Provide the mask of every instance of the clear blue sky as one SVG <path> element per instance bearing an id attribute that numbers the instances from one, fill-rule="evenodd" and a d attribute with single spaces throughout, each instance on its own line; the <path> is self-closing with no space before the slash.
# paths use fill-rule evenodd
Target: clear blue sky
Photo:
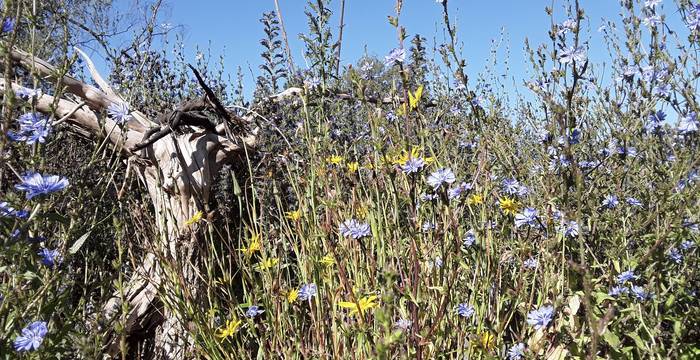
<path id="1" fill-rule="evenodd" d="M 259 40 L 263 35 L 259 19 L 262 13 L 274 9 L 274 0 L 170 0 L 164 20 L 174 25 L 182 25 L 186 53 L 190 61 L 194 62 L 195 47 L 208 48 L 216 60 L 220 54 L 225 56 L 225 70 L 234 75 L 238 65 L 243 67 L 246 77 L 246 93 L 250 95 L 254 83 L 248 67 L 256 72 L 261 61 Z M 489 56 L 493 40 L 498 40 L 502 31 L 508 36 L 499 53 L 505 55 L 506 44 L 510 47 L 510 69 L 509 78 L 514 78 L 519 85 L 522 79 L 528 78 L 527 72 L 528 67 L 523 49 L 524 39 L 529 38 L 533 46 L 548 40 L 549 19 L 543 8 L 552 4 L 552 0 L 453 0 L 449 2 L 454 23 L 458 25 L 459 39 L 465 44 L 463 56 L 467 59 L 469 73 L 473 75 L 483 70 Z M 346 0 L 346 23 L 341 64 L 353 63 L 367 51 L 370 55 L 383 56 L 398 44 L 395 29 L 388 24 L 387 16 L 394 15 L 395 0 Z M 436 38 L 440 43 L 443 39 L 441 5 L 432 0 L 405 0 L 401 21 L 409 36 L 419 33 L 428 39 L 431 46 Z M 590 22 L 583 25 L 590 29 L 592 47 L 589 56 L 594 60 L 604 60 L 602 37 L 596 30 L 602 23 L 601 18 L 618 19 L 619 7 L 618 0 L 580 0 Z M 308 31 L 304 11 L 305 0 L 279 0 L 296 65 L 304 67 L 303 49 L 298 34 Z M 555 19 L 560 22 L 566 19 L 565 1 L 555 0 Z M 337 26 L 339 11 L 339 0 L 333 0 L 333 24 Z M 664 5 L 670 9 L 674 7 L 672 0 L 667 0 Z M 132 0 L 118 0 L 122 5 Z"/>

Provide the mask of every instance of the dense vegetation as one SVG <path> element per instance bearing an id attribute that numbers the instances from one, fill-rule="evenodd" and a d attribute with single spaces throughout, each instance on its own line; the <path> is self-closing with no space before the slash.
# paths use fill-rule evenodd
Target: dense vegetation
<path id="1" fill-rule="evenodd" d="M 620 15 L 600 28 L 610 54 L 608 68 L 588 62 L 587 47 L 591 40 L 584 1 L 547 9 L 552 19 L 548 44 L 525 44 L 534 76 L 521 86 L 529 94 L 516 99 L 492 68 L 475 79 L 466 76 L 465 61 L 447 0 L 434 4 L 443 8 L 446 39 L 432 54 L 420 34 L 408 39 L 400 20 L 401 0 L 390 20 L 400 40 L 383 60 L 366 56 L 350 68 L 337 62 L 340 34 L 329 26 L 335 2 L 320 0 L 308 3 L 309 32 L 302 35 L 310 67 L 301 71 L 288 56 L 278 13 L 262 15 L 262 63 L 253 98 L 246 102 L 241 80 L 224 79 L 224 70 L 202 52 L 194 64 L 222 100 L 242 116 L 254 111 L 262 142 L 246 162 L 221 169 L 208 210 L 188 220 L 200 233 L 199 276 L 207 290 L 191 298 L 176 266 L 163 265 L 171 276 L 159 291 L 184 294 L 170 307 L 187 319 L 194 356 L 208 359 L 271 358 L 547 358 L 700 358 L 698 245 L 700 214 L 700 131 L 698 93 L 700 70 L 700 4 L 687 0 L 620 0 Z M 100 358 L 105 334 L 125 324 L 105 321 L 102 309 L 106 301 L 122 288 L 157 232 L 148 194 L 121 155 L 102 140 L 73 133 L 51 114 L 34 113 L 34 100 L 43 93 L 61 97 L 64 88 L 12 64 L 7 49 L 19 48 L 52 62 L 61 72 L 82 75 L 84 65 L 73 52 L 72 45 L 104 45 L 112 70 L 109 79 L 134 108 L 152 117 L 201 92 L 176 41 L 173 49 L 156 50 L 155 42 L 170 35 L 154 26 L 160 2 L 155 2 L 130 47 L 113 49 L 106 32 L 71 32 L 77 22 L 87 28 L 118 29 L 104 14 L 110 2 L 60 1 L 37 5 L 17 0 L 3 4 L 1 41 L 4 82 L 21 82 L 25 91 L 4 90 L 0 158 L 0 358 Z M 293 86 L 302 91 L 278 103 L 269 97 Z M 145 340 L 141 349 L 121 349 L 147 358 L 152 344 Z M 120 117 L 120 109 L 111 109 L 100 117 Z M 669 26 L 672 16 L 683 28 Z"/>

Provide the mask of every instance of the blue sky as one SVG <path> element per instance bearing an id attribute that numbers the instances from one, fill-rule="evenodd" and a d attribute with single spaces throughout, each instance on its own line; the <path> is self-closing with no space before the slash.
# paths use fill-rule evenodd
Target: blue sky
<path id="1" fill-rule="evenodd" d="M 164 21 L 176 25 L 181 25 L 180 32 L 183 38 L 188 59 L 193 62 L 197 46 L 204 49 L 209 48 L 215 60 L 220 55 L 225 56 L 225 70 L 234 77 L 237 66 L 242 66 L 246 76 L 246 93 L 251 94 L 254 83 L 250 69 L 257 75 L 257 68 L 261 61 L 259 55 L 261 48 L 259 41 L 263 34 L 259 19 L 262 13 L 274 9 L 274 0 L 255 0 L 251 1 L 235 0 L 171 0 L 164 14 Z M 502 32 L 506 35 L 505 41 L 500 48 L 499 57 L 505 56 L 508 47 L 510 67 L 507 76 L 518 84 L 528 77 L 527 71 L 528 67 L 523 49 L 526 37 L 533 46 L 546 41 L 550 20 L 543 8 L 552 4 L 552 0 L 497 0 L 487 1 L 465 0 L 450 0 L 450 5 L 453 22 L 458 25 L 459 38 L 464 44 L 463 56 L 468 62 L 468 70 L 472 77 L 483 70 L 489 57 L 493 41 L 499 41 Z M 397 45 L 396 30 L 387 22 L 387 16 L 394 15 L 395 0 L 346 0 L 346 23 L 341 64 L 355 63 L 365 52 L 382 57 Z M 432 0 L 405 0 L 401 21 L 409 36 L 419 33 L 428 39 L 430 47 L 436 40 L 439 44 L 444 38 L 442 23 L 441 5 Z M 619 7 L 618 0 L 581 0 L 589 21 L 583 25 L 590 29 L 591 45 L 589 56 L 595 61 L 605 60 L 601 36 L 596 30 L 602 23 L 601 18 L 618 19 Z M 308 31 L 304 11 L 305 0 L 279 0 L 295 63 L 304 68 L 303 47 L 298 35 Z M 556 22 L 566 20 L 565 1 L 554 1 Z M 339 0 L 333 0 L 333 24 L 337 26 L 339 11 Z M 123 4 L 132 0 L 118 0 Z"/>

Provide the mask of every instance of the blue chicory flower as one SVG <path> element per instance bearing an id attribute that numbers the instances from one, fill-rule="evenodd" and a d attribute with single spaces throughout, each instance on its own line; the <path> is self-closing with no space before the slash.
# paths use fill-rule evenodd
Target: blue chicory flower
<path id="1" fill-rule="evenodd" d="M 354 219 L 349 219 L 340 225 L 339 230 L 342 235 L 346 237 L 350 237 L 356 240 L 365 237 L 371 236 L 370 225 L 367 223 L 360 222 Z"/>
<path id="2" fill-rule="evenodd" d="M 457 306 L 457 307 L 456 311 L 458 315 L 463 317 L 465 318 L 469 318 L 473 316 L 475 312 L 475 310 L 473 306 L 466 303 L 462 303 Z"/>
<path id="3" fill-rule="evenodd" d="M 45 195 L 62 190 L 69 185 L 68 179 L 55 175 L 47 175 L 45 176 L 38 173 L 30 173 L 22 177 L 22 183 L 15 185 L 15 188 L 21 191 L 25 191 L 28 200 L 41 195 Z"/>
<path id="4" fill-rule="evenodd" d="M 427 181 L 430 186 L 432 186 L 434 190 L 437 190 L 441 185 L 446 184 L 448 185 L 453 183 L 456 181 L 456 177 L 450 168 L 444 168 L 434 172 L 428 177 Z"/>
<path id="5" fill-rule="evenodd" d="M 317 295 L 317 287 L 315 283 L 309 283 L 304 285 L 303 285 L 299 291 L 298 298 L 299 300 L 304 301 L 311 300 L 311 298 Z"/>
<path id="6" fill-rule="evenodd" d="M 47 334 L 48 334 L 48 330 L 47 323 L 43 321 L 35 321 L 22 330 L 22 334 L 16 338 L 13 345 L 15 350 L 19 352 L 38 350 Z"/>
<path id="7" fill-rule="evenodd" d="M 554 314 L 554 310 L 553 306 L 547 305 L 535 310 L 530 311 L 527 316 L 527 323 L 534 327 L 537 330 L 544 328 L 546 328 L 553 318 Z"/>
<path id="8" fill-rule="evenodd" d="M 264 312 L 264 310 L 260 309 L 260 307 L 256 305 L 253 305 L 248 308 L 245 314 L 247 318 L 254 318 Z"/>

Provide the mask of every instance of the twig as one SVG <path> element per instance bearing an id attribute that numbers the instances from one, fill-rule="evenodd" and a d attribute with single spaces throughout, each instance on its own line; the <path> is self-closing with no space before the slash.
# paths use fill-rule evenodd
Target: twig
<path id="1" fill-rule="evenodd" d="M 284 43 L 285 43 L 285 50 L 287 57 L 287 61 L 290 72 L 290 74 L 295 74 L 295 69 L 291 51 L 289 44 L 287 35 L 282 15 L 280 9 L 279 5 L 278 0 L 274 1 L 277 16 L 280 24 L 280 27 Z"/>
<path id="2" fill-rule="evenodd" d="M 70 111 L 60 119 L 52 123 L 52 126 L 56 126 L 66 121 L 72 116 L 81 108 L 88 103 L 84 102 L 86 101 L 82 101 L 78 104 Z"/>

